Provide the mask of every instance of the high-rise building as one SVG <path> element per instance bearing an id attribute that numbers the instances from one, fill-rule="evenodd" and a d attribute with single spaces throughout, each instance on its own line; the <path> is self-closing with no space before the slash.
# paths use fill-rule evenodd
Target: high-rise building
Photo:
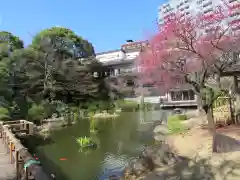
<path id="1" fill-rule="evenodd" d="M 179 12 L 180 13 L 184 16 L 188 16 L 200 14 L 204 15 L 205 17 L 210 16 L 216 13 L 216 10 L 220 10 L 216 7 L 220 6 L 221 7 L 225 7 L 226 12 L 224 13 L 227 13 L 229 17 L 226 23 L 234 25 L 234 29 L 236 30 L 240 29 L 240 0 L 169 0 L 168 3 L 162 4 L 159 8 L 158 17 L 158 21 L 160 25 L 163 24 L 173 16 L 175 12 Z"/>

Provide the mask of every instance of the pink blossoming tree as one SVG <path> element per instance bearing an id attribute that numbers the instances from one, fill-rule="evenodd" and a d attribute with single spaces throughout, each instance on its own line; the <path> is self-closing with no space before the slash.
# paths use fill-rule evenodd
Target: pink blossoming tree
<path id="1" fill-rule="evenodd" d="M 138 61 L 138 65 L 140 68 L 140 79 L 142 84 L 147 83 L 151 83 L 158 87 L 161 92 L 164 93 L 180 84 L 186 83 L 191 84 L 198 98 L 198 106 L 202 108 L 207 115 L 208 124 L 213 136 L 213 151 L 216 151 L 215 138 L 215 126 L 213 118 L 212 107 L 214 100 L 220 96 L 225 90 L 221 88 L 220 77 L 223 72 L 228 70 L 231 67 L 236 64 L 240 50 L 240 37 L 237 28 L 240 24 L 240 22 L 233 22 L 229 23 L 229 14 L 233 13 L 233 8 L 225 5 L 224 7 L 217 7 L 213 13 L 207 16 L 200 15 L 202 14 L 186 16 L 180 13 L 173 14 L 163 25 L 160 25 L 159 31 L 152 37 L 149 40 L 150 45 L 148 49 L 141 53 Z M 209 82 L 210 79 L 214 79 L 217 85 L 218 86 L 211 86 Z"/>

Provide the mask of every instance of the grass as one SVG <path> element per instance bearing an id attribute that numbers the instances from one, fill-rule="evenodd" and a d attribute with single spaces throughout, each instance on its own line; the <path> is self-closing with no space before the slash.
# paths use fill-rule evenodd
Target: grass
<path id="1" fill-rule="evenodd" d="M 187 129 L 181 122 L 185 120 L 187 120 L 187 116 L 185 115 L 173 115 L 168 117 L 168 122 L 167 124 L 169 131 L 170 134 L 179 134 L 183 133 L 187 131 Z"/>

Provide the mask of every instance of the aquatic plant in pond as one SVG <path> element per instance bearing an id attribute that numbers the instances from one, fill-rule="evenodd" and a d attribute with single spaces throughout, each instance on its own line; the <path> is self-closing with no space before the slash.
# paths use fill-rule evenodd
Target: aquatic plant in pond
<path id="1" fill-rule="evenodd" d="M 97 144 L 96 146 L 96 143 L 94 143 L 91 137 L 85 137 L 87 136 L 83 137 L 80 137 L 76 139 L 77 142 L 81 148 L 96 148 Z"/>

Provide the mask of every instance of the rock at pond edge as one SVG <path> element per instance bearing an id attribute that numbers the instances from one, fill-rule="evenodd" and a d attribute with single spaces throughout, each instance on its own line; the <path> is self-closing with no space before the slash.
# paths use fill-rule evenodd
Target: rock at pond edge
<path id="1" fill-rule="evenodd" d="M 156 168 L 165 166 L 173 164 L 182 160 L 183 159 L 179 156 L 178 156 L 172 152 L 171 151 L 168 145 L 164 144 L 153 147 L 147 147 L 140 155 L 137 159 L 132 160 L 126 168 L 125 167 L 123 179 L 127 180 L 132 179 L 137 179 L 150 173 Z"/>
<path id="2" fill-rule="evenodd" d="M 168 129 L 167 125 L 161 124 L 163 125 L 158 125 L 154 128 L 153 132 L 156 133 L 162 134 L 163 135 L 167 135 L 169 133 L 169 129 Z"/>

